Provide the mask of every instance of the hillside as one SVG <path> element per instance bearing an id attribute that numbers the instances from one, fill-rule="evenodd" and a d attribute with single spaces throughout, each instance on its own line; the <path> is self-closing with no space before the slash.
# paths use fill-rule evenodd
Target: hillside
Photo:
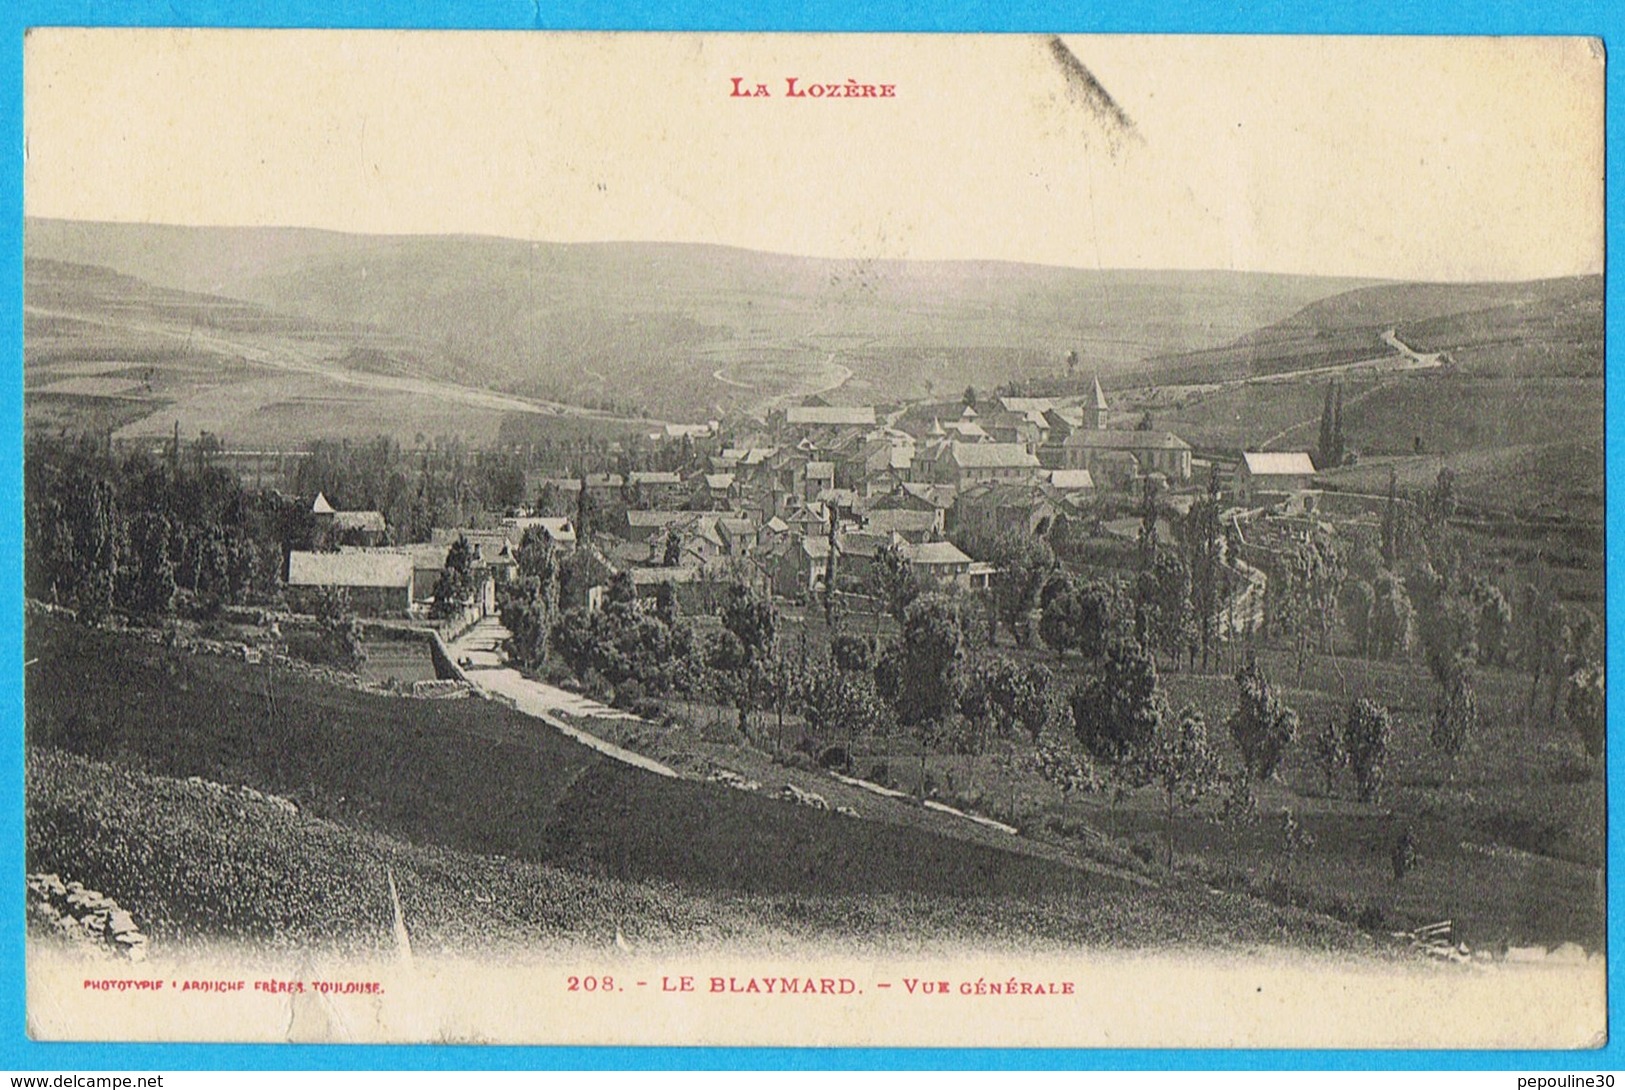
<path id="1" fill-rule="evenodd" d="M 120 439 L 166 439 L 177 427 L 184 438 L 208 431 L 235 447 L 296 449 L 317 438 L 369 439 L 384 433 L 406 443 L 448 434 L 474 445 L 490 445 L 514 419 L 543 418 L 555 439 L 589 431 L 599 435 L 642 429 L 645 425 L 598 411 L 499 394 L 487 388 L 491 377 L 421 338 L 348 322 L 295 316 L 227 297 L 155 284 L 102 267 L 32 257 L 25 262 L 24 365 L 25 426 L 31 430 L 110 431 Z"/>
<path id="2" fill-rule="evenodd" d="M 385 237 L 273 228 L 192 228 L 32 220 L 25 226 L 27 256 L 103 266 L 161 287 L 225 295 L 290 315 L 415 338 L 438 351 L 441 378 L 490 384 L 514 394 L 582 404 L 614 399 L 666 418 L 695 419 L 732 407 L 758 410 L 779 399 L 827 389 L 833 399 L 872 401 L 917 397 L 1056 372 L 1066 350 L 1077 349 L 1084 367 L 1111 373 L 1145 358 L 1222 345 L 1353 285 L 1355 281 L 1242 273 L 1097 271 L 992 262 L 925 262 L 813 259 L 703 245 L 614 242 L 573 245 L 478 237 Z"/>
<path id="3" fill-rule="evenodd" d="M 1476 508 L 1507 513 L 1600 520 L 1603 512 L 1603 280 L 1597 276 L 1508 284 L 1401 284 L 1364 287 L 1315 301 L 1290 317 L 1217 349 L 1166 356 L 1149 362 L 1130 379 L 1143 384 L 1118 400 L 1119 409 L 1149 412 L 1201 448 L 1232 458 L 1239 449 L 1313 450 L 1328 382 L 1342 383 L 1345 439 L 1361 464 L 1332 471 L 1322 479 L 1325 485 L 1369 492 L 1384 491 L 1391 468 L 1406 488 L 1426 487 L 1445 466 L 1457 473 L 1459 492 Z"/>
<path id="4" fill-rule="evenodd" d="M 1262 377 L 1365 360 L 1393 354 L 1381 335 L 1390 329 L 1418 352 L 1449 352 L 1456 366 L 1469 370 L 1507 371 L 1480 357 L 1490 349 L 1518 348 L 1525 364 L 1511 373 L 1526 375 L 1601 375 L 1602 277 L 1592 276 L 1529 282 L 1444 284 L 1399 283 L 1364 286 L 1319 298 L 1286 318 L 1255 329 L 1229 343 L 1199 351 L 1161 355 L 1149 360 L 1137 376 L 1161 384 L 1201 383 Z"/>
<path id="5" fill-rule="evenodd" d="M 171 935 L 264 937 L 288 928 L 365 939 L 380 924 L 376 896 L 352 908 L 312 903 L 289 884 L 306 872 L 350 874 L 359 860 L 394 860 L 406 868 L 409 903 L 423 881 L 439 927 L 469 933 L 443 918 L 447 881 L 513 864 L 515 883 L 542 887 L 527 912 L 546 939 L 567 938 L 587 925 L 553 894 L 584 883 L 594 903 L 624 882 L 628 913 L 652 901 L 676 905 L 655 915 L 653 937 L 712 938 L 705 900 L 731 905 L 714 923 L 725 931 L 766 926 L 786 914 L 801 937 L 830 933 L 886 942 L 946 934 L 1139 946 L 1180 942 L 1211 946 L 1266 942 L 1358 949 L 1365 941 L 1328 920 L 1179 884 L 1161 887 L 1125 875 L 804 807 L 707 783 L 668 779 L 614 762 L 502 706 L 480 700 L 433 702 L 367 694 L 292 674 L 169 650 L 159 645 L 39 617 L 30 621 L 27 739 L 33 750 L 29 811 L 30 866 L 97 883 L 141 916 L 167 923 Z M 244 800 L 222 802 L 172 782 L 191 776 L 293 799 L 301 816 L 266 819 Z M 218 835 L 246 806 L 259 832 L 232 847 Z M 298 866 L 271 866 L 303 839 L 318 855 Z M 259 892 L 221 905 L 199 898 L 245 887 Z M 377 892 L 376 872 L 339 887 Z"/>

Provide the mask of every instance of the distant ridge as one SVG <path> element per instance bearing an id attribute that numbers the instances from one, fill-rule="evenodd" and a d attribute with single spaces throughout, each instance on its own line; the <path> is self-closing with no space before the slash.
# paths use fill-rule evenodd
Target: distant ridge
<path id="1" fill-rule="evenodd" d="M 701 418 L 728 407 L 755 410 L 818 390 L 834 401 L 886 401 L 998 384 L 1059 369 L 1066 350 L 1078 350 L 1085 366 L 1108 373 L 1153 356 L 1220 346 L 1294 314 L 1305 305 L 1370 281 L 1249 273 L 1072 269 L 996 261 L 843 260 L 787 256 L 706 244 L 630 242 L 550 243 L 478 236 L 366 236 L 303 228 L 170 226 L 31 219 L 25 223 L 25 256 L 106 267 L 156 286 L 235 298 L 281 313 L 422 338 L 512 393 L 582 402 L 614 398 L 667 418 Z"/>

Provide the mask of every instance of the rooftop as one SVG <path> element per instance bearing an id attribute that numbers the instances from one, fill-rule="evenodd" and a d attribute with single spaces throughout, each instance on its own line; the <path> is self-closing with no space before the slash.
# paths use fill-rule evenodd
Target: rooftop
<path id="1" fill-rule="evenodd" d="M 950 457 L 954 463 L 962 468 L 1038 468 L 1040 464 L 1036 456 L 1028 452 L 1023 444 L 1007 443 L 978 443 L 974 444 L 954 443 Z"/>
<path id="2" fill-rule="evenodd" d="M 1156 430 L 1147 431 L 1115 429 L 1080 429 L 1072 432 L 1062 444 L 1069 448 L 1100 448 L 1120 450 L 1190 450 L 1190 444 L 1171 432 Z"/>
<path id="3" fill-rule="evenodd" d="M 361 530 L 383 533 L 386 529 L 385 517 L 379 511 L 333 511 L 333 525 L 340 530 Z"/>
<path id="4" fill-rule="evenodd" d="M 1245 452 L 1241 457 L 1250 476 L 1306 476 L 1316 474 L 1310 455 L 1305 452 Z"/>
<path id="5" fill-rule="evenodd" d="M 875 411 L 872 406 L 802 406 L 786 409 L 786 423 L 793 425 L 847 426 L 871 426 L 876 422 Z"/>
<path id="6" fill-rule="evenodd" d="M 403 552 L 388 551 L 372 552 L 351 551 L 327 553 L 293 551 L 289 555 L 288 586 L 371 587 L 410 588 L 414 567 L 412 557 Z"/>
<path id="7" fill-rule="evenodd" d="M 935 566 L 962 564 L 970 564 L 972 559 L 952 543 L 944 542 L 930 542 L 914 546 L 908 550 L 908 556 L 911 563 L 916 565 Z"/>
<path id="8" fill-rule="evenodd" d="M 1058 490 L 1066 491 L 1087 490 L 1095 488 L 1090 471 L 1086 469 L 1059 469 L 1052 471 L 1050 477 L 1050 484 Z"/>

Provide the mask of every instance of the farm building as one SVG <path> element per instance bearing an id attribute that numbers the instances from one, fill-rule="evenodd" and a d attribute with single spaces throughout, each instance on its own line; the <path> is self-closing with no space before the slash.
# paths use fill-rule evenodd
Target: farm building
<path id="1" fill-rule="evenodd" d="M 1244 452 L 1236 473 L 1234 487 L 1236 502 L 1243 504 L 1256 503 L 1263 494 L 1287 495 L 1310 487 L 1316 472 L 1308 452 Z"/>
<path id="2" fill-rule="evenodd" d="M 942 584 L 956 584 L 973 589 L 986 589 L 991 572 L 990 566 L 978 564 L 950 542 L 932 542 L 924 544 L 903 546 L 903 551 L 911 569 Z M 973 583 L 973 575 L 981 580 L 979 584 Z"/>
<path id="3" fill-rule="evenodd" d="M 590 499 L 599 503 L 609 503 L 619 499 L 626 480 L 619 473 L 593 473 L 585 478 L 584 485 Z"/>
<path id="4" fill-rule="evenodd" d="M 541 532 L 555 548 L 567 554 L 573 551 L 577 543 L 577 535 L 573 522 L 567 517 L 519 517 L 503 519 L 503 525 L 507 530 L 510 543 L 516 546 L 522 544 L 526 532 L 534 528 Z"/>
<path id="5" fill-rule="evenodd" d="M 387 526 L 383 513 L 376 511 L 340 511 L 332 507 L 324 494 L 318 493 L 312 505 L 311 512 L 319 537 L 334 545 L 345 544 L 367 546 L 381 544 L 387 533 Z"/>
<path id="6" fill-rule="evenodd" d="M 318 593 L 340 591 L 346 594 L 351 608 L 361 616 L 382 616 L 409 613 L 412 605 L 413 559 L 401 551 L 350 551 L 325 553 L 294 551 L 289 554 L 287 584 L 290 596 L 303 608 L 311 608 Z"/>

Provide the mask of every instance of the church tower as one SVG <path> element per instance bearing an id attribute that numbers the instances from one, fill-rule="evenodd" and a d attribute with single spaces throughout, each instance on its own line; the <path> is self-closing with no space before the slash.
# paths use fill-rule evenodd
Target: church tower
<path id="1" fill-rule="evenodd" d="M 1093 381 L 1092 395 L 1084 400 L 1082 407 L 1082 427 L 1086 430 L 1107 430 L 1107 415 L 1108 407 L 1103 390 L 1096 375 Z"/>

